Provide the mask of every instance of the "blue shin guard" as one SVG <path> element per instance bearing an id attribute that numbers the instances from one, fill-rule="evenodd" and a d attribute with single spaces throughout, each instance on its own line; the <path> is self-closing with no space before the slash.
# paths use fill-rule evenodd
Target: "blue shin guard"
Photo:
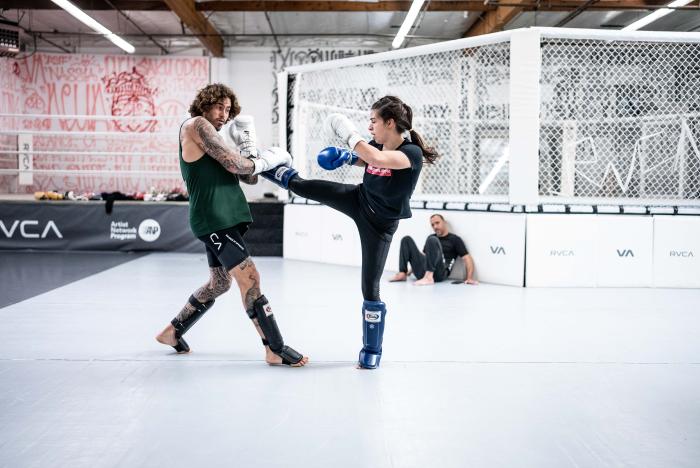
<path id="1" fill-rule="evenodd" d="M 365 301 L 363 303 L 363 347 L 359 355 L 359 364 L 362 368 L 373 369 L 379 367 L 382 351 L 382 345 L 385 321 L 386 311 L 385 303 L 378 301 Z"/>
<path id="2" fill-rule="evenodd" d="M 289 181 L 299 172 L 294 169 L 290 167 L 284 166 L 279 166 L 279 167 L 263 172 L 260 175 L 266 179 L 281 187 L 285 189 L 289 189 Z"/>

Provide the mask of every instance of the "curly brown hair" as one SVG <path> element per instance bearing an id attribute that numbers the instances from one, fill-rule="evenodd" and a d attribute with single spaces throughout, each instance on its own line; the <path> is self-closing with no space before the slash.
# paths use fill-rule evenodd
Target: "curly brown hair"
<path id="1" fill-rule="evenodd" d="M 232 90 L 224 84 L 218 83 L 210 84 L 199 90 L 194 100 L 190 106 L 189 111 L 191 117 L 201 116 L 206 112 L 214 105 L 225 98 L 229 98 L 231 102 L 231 110 L 226 122 L 230 121 L 240 113 L 241 109 L 236 96 Z"/>

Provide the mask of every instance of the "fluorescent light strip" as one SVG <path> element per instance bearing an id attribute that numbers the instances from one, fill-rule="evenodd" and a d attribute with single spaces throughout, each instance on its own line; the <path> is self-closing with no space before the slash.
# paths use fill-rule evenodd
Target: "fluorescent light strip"
<path id="1" fill-rule="evenodd" d="M 404 41 L 405 38 L 408 33 L 413 25 L 424 3 L 424 0 L 414 0 L 397 34 L 392 43 L 392 48 L 396 49 L 400 47 Z"/>
<path id="2" fill-rule="evenodd" d="M 488 188 L 493 181 L 504 165 L 509 159 L 509 147 L 505 147 L 502 154 L 499 158 L 494 166 L 490 172 L 479 187 L 478 190 L 479 194 L 483 194 Z"/>
<path id="3" fill-rule="evenodd" d="M 128 53 L 134 53 L 135 49 L 132 45 L 113 33 L 108 29 L 67 0 L 51 0 L 56 4 L 86 25 L 97 32 L 104 35 L 110 41 Z"/>
<path id="4" fill-rule="evenodd" d="M 120 37 L 113 33 L 109 33 L 105 37 L 117 46 L 128 53 L 134 53 L 135 49 L 133 46 Z"/>
<path id="5" fill-rule="evenodd" d="M 656 11 L 625 27 L 621 30 L 634 31 L 646 26 L 649 24 L 674 11 L 674 10 L 667 8 L 657 9 Z M 675 0 L 666 6 L 673 7 L 679 7 L 684 6 L 692 2 L 694 0 Z"/>

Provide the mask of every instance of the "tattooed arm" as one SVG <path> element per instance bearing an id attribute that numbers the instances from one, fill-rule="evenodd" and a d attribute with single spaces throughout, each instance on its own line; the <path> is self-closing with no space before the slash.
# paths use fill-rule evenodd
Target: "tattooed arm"
<path id="1" fill-rule="evenodd" d="M 258 175 L 247 174 L 243 175 L 244 174 L 239 174 L 239 177 L 240 181 L 250 185 L 254 185 L 258 183 Z"/>
<path id="2" fill-rule="evenodd" d="M 191 129 L 193 140 L 200 148 L 217 161 L 228 171 L 235 174 L 242 175 L 252 174 L 255 168 L 253 161 L 246 158 L 241 155 L 235 150 L 230 149 L 226 144 L 222 137 L 218 134 L 213 125 L 203 117 L 199 116 L 194 118 L 191 124 Z"/>

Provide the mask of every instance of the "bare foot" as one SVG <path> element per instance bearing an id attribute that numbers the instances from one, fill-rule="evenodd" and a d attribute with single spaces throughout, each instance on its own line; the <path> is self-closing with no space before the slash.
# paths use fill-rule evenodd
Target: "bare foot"
<path id="1" fill-rule="evenodd" d="M 399 272 L 395 275 L 390 279 L 389 278 L 389 282 L 397 282 L 406 281 L 408 276 L 407 275 L 405 272 Z"/>
<path id="2" fill-rule="evenodd" d="M 412 284 L 416 285 L 414 286 L 418 286 L 433 285 L 434 283 L 434 279 L 425 277 L 421 279 Z"/>
<path id="3" fill-rule="evenodd" d="M 175 337 L 175 329 L 173 325 L 169 324 L 161 333 L 156 336 L 156 340 L 161 343 L 166 345 L 173 346 L 177 345 L 177 341 Z"/>
<path id="4" fill-rule="evenodd" d="M 269 346 L 265 346 L 266 355 L 265 360 L 270 365 L 282 365 L 283 363 L 282 357 L 279 356 L 270 350 Z M 303 356 L 302 360 L 294 364 L 290 364 L 290 367 L 301 367 L 307 364 L 309 360 L 309 356 Z"/>

